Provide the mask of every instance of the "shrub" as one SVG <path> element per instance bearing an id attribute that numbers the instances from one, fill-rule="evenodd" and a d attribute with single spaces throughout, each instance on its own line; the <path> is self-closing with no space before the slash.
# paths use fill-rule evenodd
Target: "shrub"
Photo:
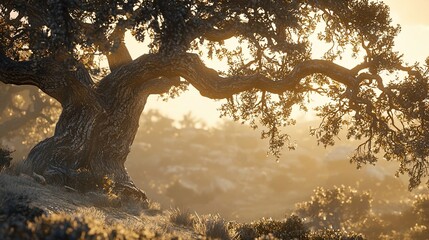
<path id="1" fill-rule="evenodd" d="M 368 192 L 361 193 L 350 187 L 340 186 L 342 187 L 335 187 L 331 189 L 325 189 L 321 187 L 317 188 L 314 192 L 314 194 L 309 201 L 297 204 L 296 214 L 300 217 L 306 219 L 306 225 L 315 230 L 322 229 L 345 229 L 349 230 L 352 226 L 350 225 L 366 220 L 370 215 L 372 198 Z"/>
<path id="2" fill-rule="evenodd" d="M 27 198 L 21 195 L 9 194 L 2 194 L 0 201 L 0 239 L 31 239 L 31 230 L 27 228 L 27 223 L 36 221 L 36 218 L 43 215 L 44 211 L 39 208 L 35 207 L 29 207 Z"/>
<path id="3" fill-rule="evenodd" d="M 303 240 L 308 239 L 309 232 L 305 226 L 300 218 L 296 216 L 292 216 L 282 221 L 278 221 L 270 219 L 262 219 L 256 222 L 253 222 L 249 224 L 239 224 L 235 229 L 235 234 L 238 239 L 250 239 L 272 237 L 279 239 L 294 239 Z"/>
<path id="4" fill-rule="evenodd" d="M 35 207 L 29 207 L 28 202 L 30 201 L 24 196 L 7 192 L 2 194 L 0 198 L 0 215 L 2 220 L 28 220 L 33 221 L 37 217 L 43 215 L 43 211 L 39 208 Z"/>
<path id="5" fill-rule="evenodd" d="M 18 239 L 22 240 L 45 239 L 80 239 L 78 240 L 91 239 L 107 240 L 110 239 L 127 239 L 131 240 L 136 239 L 173 239 L 174 236 L 162 235 L 156 232 L 144 228 L 136 229 L 127 228 L 120 224 L 115 224 L 114 226 L 108 225 L 103 221 L 103 215 L 97 209 L 90 209 L 82 210 L 75 216 L 69 215 L 64 213 L 47 215 L 35 214 L 31 215 L 36 209 L 23 207 L 18 208 L 21 214 L 29 212 L 28 216 L 24 218 L 14 218 L 10 216 L 6 216 L 3 223 L 3 213 L 0 213 L 2 225 L 0 223 L 0 239 Z M 26 209 L 25 212 L 21 210 Z"/>
<path id="6" fill-rule="evenodd" d="M 152 201 L 148 199 L 147 202 L 147 209 L 144 210 L 145 214 L 152 216 L 159 215 L 163 213 L 163 211 L 161 207 L 161 204 L 157 202 L 153 201 Z"/>

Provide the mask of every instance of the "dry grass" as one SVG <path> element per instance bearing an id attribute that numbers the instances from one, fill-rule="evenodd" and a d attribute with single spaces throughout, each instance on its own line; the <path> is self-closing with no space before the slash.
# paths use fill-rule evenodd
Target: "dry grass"
<path id="1" fill-rule="evenodd" d="M 106 221 L 106 216 L 105 212 L 101 211 L 101 210 L 94 207 L 80 207 L 76 210 L 75 215 L 82 217 L 89 217 L 96 220 L 100 221 L 101 223 L 105 223 Z"/>
<path id="2" fill-rule="evenodd" d="M 170 222 L 174 223 L 174 224 L 186 227 L 193 227 L 194 225 L 195 218 L 189 210 L 185 211 L 182 211 L 182 210 L 178 208 L 174 208 L 169 211 L 169 218 Z"/>
<path id="3" fill-rule="evenodd" d="M 195 232 L 210 239 L 231 239 L 230 234 L 228 230 L 228 223 L 222 218 L 218 214 L 214 215 L 203 215 L 201 216 L 196 213 L 192 214 L 189 210 L 183 211 L 178 208 L 174 208 L 169 211 L 169 220 L 173 223 L 177 225 L 186 227 L 193 228 Z"/>
<path id="4" fill-rule="evenodd" d="M 219 239 L 226 240 L 231 239 L 230 234 L 228 228 L 228 223 L 222 218 L 218 214 L 214 215 L 208 214 L 210 215 L 204 215 L 200 216 L 196 214 L 196 219 L 194 223 L 194 228 L 196 232 L 201 234 L 209 238 L 210 239 Z"/>

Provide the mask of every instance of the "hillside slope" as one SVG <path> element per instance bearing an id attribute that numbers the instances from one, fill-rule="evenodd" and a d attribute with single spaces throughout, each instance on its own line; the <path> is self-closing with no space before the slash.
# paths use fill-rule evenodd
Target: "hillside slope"
<path id="1" fill-rule="evenodd" d="M 39 183 L 29 176 L 13 176 L 0 173 L 0 239 L 112 239 L 193 239 L 202 237 L 190 229 L 172 224 L 169 219 L 169 212 L 159 210 L 155 204 L 149 204 L 149 209 L 145 209 L 139 202 L 124 202 L 109 196 L 100 193 L 90 192 L 84 194 L 78 193 L 64 187 L 45 185 Z"/>
<path id="2" fill-rule="evenodd" d="M 227 222 L 218 215 L 199 215 L 188 211 L 184 212 L 178 209 L 166 210 L 159 209 L 159 204 L 149 203 L 149 208 L 146 203 L 121 200 L 114 196 L 93 192 L 89 192 L 84 194 L 75 192 L 70 188 L 40 184 L 31 177 L 25 175 L 13 176 L 0 172 L 0 239 L 126 239 L 247 239 L 290 239 L 315 240 L 330 239 L 361 240 L 365 239 L 359 234 L 348 233 L 337 230 L 309 231 L 300 218 L 294 216 L 281 220 L 263 219 L 250 223 L 243 223 Z"/>

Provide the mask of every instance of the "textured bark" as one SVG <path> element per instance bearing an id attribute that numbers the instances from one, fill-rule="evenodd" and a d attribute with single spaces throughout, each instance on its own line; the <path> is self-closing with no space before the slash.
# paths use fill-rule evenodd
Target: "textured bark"
<path id="1" fill-rule="evenodd" d="M 48 181 L 67 185 L 84 190 L 93 188 L 102 185 L 105 177 L 114 181 L 118 191 L 130 190 L 140 198 L 145 198 L 144 194 L 134 186 L 125 169 L 124 164 L 138 127 L 139 117 L 144 107 L 148 94 L 141 94 L 138 99 L 134 98 L 128 98 L 124 102 L 119 101 L 118 105 L 103 111 L 90 105 L 79 105 L 73 104 L 65 106 L 56 127 L 54 136 L 43 141 L 33 148 L 23 166 L 27 172 L 35 172 L 46 177 Z"/>

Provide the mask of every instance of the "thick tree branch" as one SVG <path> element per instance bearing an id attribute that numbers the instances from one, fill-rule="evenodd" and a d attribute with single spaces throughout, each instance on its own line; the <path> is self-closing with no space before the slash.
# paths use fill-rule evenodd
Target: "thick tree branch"
<path id="1" fill-rule="evenodd" d="M 160 78 L 152 79 L 150 80 L 145 82 L 141 87 L 141 91 L 145 93 L 152 94 L 162 94 L 168 92 L 172 86 L 176 86 L 180 85 L 180 78 L 176 78 L 158 77 Z"/>
<path id="2" fill-rule="evenodd" d="M 0 53 L 0 81 L 7 84 L 24 85 L 32 85 L 37 87 L 43 90 L 47 90 L 55 86 L 48 84 L 53 81 L 47 76 L 48 68 L 49 64 L 42 61 L 38 64 L 34 62 L 28 61 L 17 62 L 10 59 L 4 55 Z"/>
<path id="3" fill-rule="evenodd" d="M 309 60 L 296 65 L 294 69 L 286 76 L 282 79 L 276 80 L 270 79 L 262 75 L 257 74 L 246 76 L 237 76 L 223 77 L 219 75 L 217 71 L 207 67 L 196 54 L 187 53 L 183 55 L 165 58 L 161 55 L 151 54 L 144 55 L 140 57 L 107 76 L 100 82 L 98 90 L 107 96 L 114 96 L 120 88 L 131 88 L 149 86 L 149 80 L 153 85 L 157 81 L 162 81 L 164 86 L 167 82 L 172 85 L 177 81 L 168 81 L 165 79 L 177 79 L 177 77 L 182 77 L 195 87 L 203 96 L 214 99 L 222 99 L 231 97 L 234 94 L 253 89 L 257 89 L 277 94 L 292 90 L 298 87 L 302 79 L 313 74 L 322 74 L 336 81 L 345 85 L 350 89 L 354 89 L 358 86 L 358 81 L 354 73 L 348 69 L 329 61 L 321 60 Z"/>
<path id="4" fill-rule="evenodd" d="M 221 77 L 216 71 L 205 66 L 205 65 L 196 54 L 187 54 L 186 59 L 176 63 L 177 65 L 176 70 L 177 74 L 183 77 L 199 90 L 202 95 L 210 98 L 217 99 L 227 98 L 234 94 L 255 88 L 263 91 L 267 91 L 276 94 L 280 94 L 286 91 L 295 89 L 299 84 L 301 79 L 316 73 L 322 74 L 353 89 L 357 86 L 357 81 L 352 71 L 348 69 L 331 62 L 323 60 L 311 60 L 305 61 L 297 65 L 288 75 L 281 79 L 275 81 L 259 74 L 247 76 L 241 76 Z"/>

